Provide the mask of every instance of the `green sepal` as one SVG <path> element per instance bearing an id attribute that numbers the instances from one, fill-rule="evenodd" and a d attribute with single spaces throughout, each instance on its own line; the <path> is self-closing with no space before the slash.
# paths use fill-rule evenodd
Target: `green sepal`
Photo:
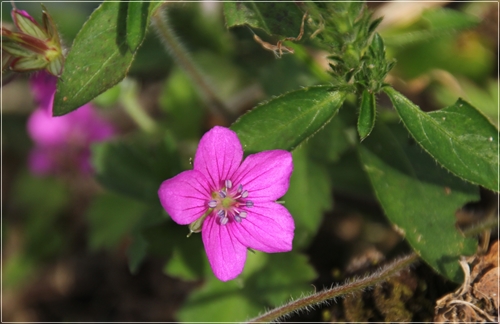
<path id="1" fill-rule="evenodd" d="M 195 221 L 190 224 L 189 223 L 188 229 L 189 227 L 190 233 L 186 236 L 189 237 L 190 237 L 192 233 L 198 233 L 202 231 L 203 222 L 210 213 L 212 213 L 213 209 L 211 208 L 209 208 L 202 216 Z"/>
<path id="2" fill-rule="evenodd" d="M 14 9 L 13 19 L 15 24 L 19 29 L 21 32 L 36 38 L 44 40 L 47 36 L 36 21 L 32 21 L 32 20 L 18 13 L 18 10 Z"/>
<path id="3" fill-rule="evenodd" d="M 33 71 L 45 68 L 47 65 L 47 61 L 42 57 L 44 56 L 32 55 L 34 56 L 22 57 L 21 57 L 14 59 L 10 66 L 12 71 L 20 72 L 24 72 Z"/>
<path id="4" fill-rule="evenodd" d="M 369 90 L 365 89 L 363 92 L 361 101 L 359 114 L 357 126 L 359 137 L 362 142 L 371 132 L 375 124 L 376 116 L 376 101 L 374 93 L 370 92 Z"/>

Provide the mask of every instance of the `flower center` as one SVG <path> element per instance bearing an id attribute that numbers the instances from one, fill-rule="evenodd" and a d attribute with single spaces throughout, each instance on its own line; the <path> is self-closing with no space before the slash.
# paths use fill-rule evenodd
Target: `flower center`
<path id="1" fill-rule="evenodd" d="M 219 223 L 224 226 L 231 219 L 239 223 L 247 216 L 247 211 L 242 208 L 249 208 L 253 207 L 253 202 L 247 199 L 249 192 L 243 189 L 242 183 L 235 188 L 233 186 L 231 180 L 225 180 L 223 188 L 218 191 L 214 191 L 211 195 L 212 199 L 207 202 L 207 206 L 212 209 L 215 215 L 219 217 Z"/>

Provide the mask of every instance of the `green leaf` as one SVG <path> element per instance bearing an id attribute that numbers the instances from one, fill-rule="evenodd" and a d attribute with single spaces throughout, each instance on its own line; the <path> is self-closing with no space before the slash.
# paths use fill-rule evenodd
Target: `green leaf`
<path id="1" fill-rule="evenodd" d="M 133 240 L 127 252 L 128 259 L 129 269 L 132 274 L 136 274 L 140 266 L 144 260 L 147 254 L 149 244 L 142 234 L 138 234 L 134 235 Z"/>
<path id="2" fill-rule="evenodd" d="M 136 51 L 141 44 L 145 36 L 147 27 L 149 22 L 149 7 L 151 3 L 149 2 L 137 1 L 139 2 L 126 2 L 128 7 L 127 12 L 126 35 L 127 39 L 127 43 L 129 47 L 132 51 Z"/>
<path id="3" fill-rule="evenodd" d="M 24 254 L 22 250 L 14 252 L 16 254 L 11 254 L 4 262 L 2 272 L 2 282 L 4 289 L 9 290 L 19 289 L 25 285 L 29 284 L 32 280 L 32 278 L 36 276 L 39 265 L 35 262 L 35 260 L 28 255 Z"/>
<path id="4" fill-rule="evenodd" d="M 307 148 L 303 147 L 293 152 L 294 170 L 290 182 L 290 186 L 287 193 L 281 200 L 285 202 L 284 205 L 293 216 L 296 225 L 294 241 L 294 248 L 304 248 L 311 240 L 315 235 L 322 221 L 324 212 L 332 208 L 332 199 L 331 184 L 329 180 L 328 172 L 324 166 L 309 159 L 307 155 Z"/>
<path id="5" fill-rule="evenodd" d="M 129 269 L 133 274 L 137 272 L 140 266 L 150 251 L 156 248 L 155 246 L 151 246 L 152 243 L 146 233 L 148 228 L 163 228 L 162 223 L 166 224 L 170 228 L 172 224 L 171 222 L 166 222 L 165 215 L 162 207 L 157 205 L 153 205 L 142 216 L 135 225 L 131 234 L 132 238 L 132 242 L 129 247 L 127 252 Z M 160 248 L 166 249 L 167 255 L 171 253 L 171 244 L 163 245 L 163 241 Z M 170 236 L 168 232 L 166 237 Z"/>
<path id="6" fill-rule="evenodd" d="M 24 173 L 16 179 L 12 195 L 14 203 L 19 210 L 24 212 L 26 217 L 23 221 L 23 230 L 22 234 L 25 239 L 23 243 L 23 252 L 34 261 L 39 261 L 48 258 L 53 257 L 62 251 L 65 246 L 65 242 L 64 231 L 61 227 L 60 221 L 64 211 L 67 207 L 70 201 L 70 194 L 65 186 L 58 179 L 52 178 L 42 178 L 36 177 L 28 173 Z"/>
<path id="7" fill-rule="evenodd" d="M 169 127 L 176 136 L 181 139 L 198 139 L 201 137 L 200 130 L 205 114 L 203 110 L 203 103 L 191 81 L 187 75 L 181 69 L 174 69 L 171 73 L 167 81 L 163 92 L 159 99 L 160 106 L 169 116 L 167 122 Z"/>
<path id="8" fill-rule="evenodd" d="M 24 173 L 16 179 L 13 198 L 14 203 L 27 209 L 30 214 L 36 214 L 37 216 L 43 216 L 46 222 L 50 221 L 67 206 L 70 199 L 69 193 L 63 184 L 57 179 L 49 177 L 37 177 L 28 173 Z"/>
<path id="9" fill-rule="evenodd" d="M 302 19 L 304 13 L 300 10 L 298 6 L 293 3 L 283 2 L 262 2 L 247 1 L 243 2 L 225 2 L 223 7 L 227 26 L 229 28 L 246 24 L 254 28 L 259 28 L 263 30 L 268 34 L 279 35 L 285 37 L 293 37 L 297 36 L 300 30 Z"/>
<path id="10" fill-rule="evenodd" d="M 85 104 L 98 95 L 121 81 L 126 75 L 144 35 L 140 29 L 128 36 L 127 28 L 128 2 L 115 2 L 105 1 L 93 12 L 76 37 L 66 60 L 64 71 L 58 81 L 56 94 L 54 100 L 54 116 L 59 116 L 70 112 Z M 133 38 L 134 46 L 129 46 L 127 37 Z M 139 19 L 140 23 L 143 12 L 141 10 Z"/>
<path id="11" fill-rule="evenodd" d="M 242 290 L 241 285 L 238 281 L 221 282 L 213 277 L 201 287 L 201 289 L 190 294 L 183 307 L 178 311 L 177 316 L 180 321 L 185 322 L 227 322 L 242 321 L 255 315 L 262 311 L 262 306 L 248 298 Z"/>
<path id="12" fill-rule="evenodd" d="M 126 236 L 130 234 L 134 226 L 138 221 L 144 212 L 146 207 L 143 203 L 130 199 L 126 197 L 108 193 L 106 193 L 95 199 L 87 211 L 87 216 L 89 223 L 89 247 L 94 250 L 104 248 L 108 249 L 115 248 Z"/>
<path id="13" fill-rule="evenodd" d="M 204 73 L 210 76 L 209 81 L 217 91 L 218 96 L 224 101 L 231 102 L 238 93 L 250 85 L 249 81 L 250 78 L 240 66 L 229 60 L 224 56 L 210 52 L 203 51 L 198 53 L 193 54 L 193 59 Z"/>
<path id="14" fill-rule="evenodd" d="M 97 96 L 93 101 L 93 103 L 101 107 L 109 107 L 115 105 L 120 98 L 121 93 L 122 89 L 120 85 L 116 85 Z"/>
<path id="15" fill-rule="evenodd" d="M 469 29 L 474 27 L 478 25 L 481 21 L 477 16 L 452 9 L 446 8 L 437 8 L 433 10 L 427 10 L 422 13 L 422 20 L 428 23 L 431 28 L 441 30 L 448 30 L 448 31 Z"/>
<path id="16" fill-rule="evenodd" d="M 444 36 L 438 39 L 428 39 L 425 43 L 412 45 L 403 47 L 394 54 L 398 62 L 397 67 L 398 73 L 402 78 L 411 79 L 433 72 L 437 69 L 445 70 L 453 75 L 460 75 L 468 78 L 478 83 L 482 83 L 485 79 L 490 77 L 496 63 L 496 57 L 493 50 L 480 40 L 480 37 L 474 33 L 464 33 L 460 35 L 450 35 Z M 467 46 L 461 46 L 466 38 Z M 475 37 L 470 37 L 465 35 L 475 35 Z"/>
<path id="17" fill-rule="evenodd" d="M 136 138 L 128 141 L 122 141 L 99 143 L 92 146 L 92 160 L 96 173 L 96 178 L 103 186 L 118 193 L 126 195 L 130 197 L 152 203 L 159 203 L 157 192 L 161 182 L 173 176 L 181 171 L 178 154 L 169 147 L 167 143 L 150 138 Z"/>
<path id="18" fill-rule="evenodd" d="M 390 87 L 383 89 L 389 96 L 400 117 L 410 133 L 423 148 L 441 164 L 456 175 L 470 182 L 481 185 L 491 190 L 498 191 L 499 186 L 498 179 L 499 160 L 498 131 L 481 113 L 468 103 L 460 99 L 453 105 L 437 111 L 425 113 L 405 97 Z"/>
<path id="19" fill-rule="evenodd" d="M 327 124 L 338 111 L 344 100 L 345 96 L 344 92 L 336 91 L 328 86 L 318 86 L 297 90 L 280 96 L 258 106 L 239 118 L 231 127 L 237 133 L 246 153 L 275 149 L 292 150 Z"/>
<path id="20" fill-rule="evenodd" d="M 180 243 L 174 247 L 172 258 L 165 264 L 164 272 L 172 277 L 179 278 L 186 281 L 192 281 L 202 279 L 208 265 L 206 256 L 205 255 L 203 243 L 201 239 L 201 235 L 193 235 L 186 239 L 186 232 L 180 230 L 175 233 L 179 234 L 176 241 Z"/>
<path id="21" fill-rule="evenodd" d="M 463 278 L 463 272 L 458 263 L 459 256 L 474 254 L 476 247 L 476 240 L 462 236 L 455 227 L 455 212 L 465 204 L 479 199 L 478 188 L 459 179 L 436 164 L 434 160 L 419 148 L 412 140 L 408 140 L 407 132 L 400 124 L 393 124 L 390 128 L 380 123 L 375 128 L 371 136 L 359 146 L 359 153 L 362 164 L 369 177 L 374 190 L 389 220 L 399 229 L 416 252 L 439 273 L 453 281 L 460 282 Z"/>
<path id="22" fill-rule="evenodd" d="M 298 89 L 313 86 L 321 83 L 328 84 L 331 80 L 330 76 L 322 69 L 323 76 L 321 80 L 312 71 L 318 72 L 318 67 L 312 63 L 309 54 L 302 48 L 295 46 L 295 55 L 288 55 L 284 56 L 280 59 L 275 59 L 272 53 L 265 53 L 263 49 L 259 48 L 256 50 L 263 55 L 256 55 L 255 60 L 249 62 L 253 65 L 246 67 L 255 73 L 257 80 L 262 87 L 266 95 L 272 98 L 288 92 L 292 89 Z M 245 79 L 253 79 L 248 77 Z"/>
<path id="23" fill-rule="evenodd" d="M 167 259 L 169 259 L 172 255 L 174 247 L 178 244 L 182 244 L 188 239 L 185 234 L 187 231 L 185 226 L 181 226 L 169 220 L 167 220 L 160 224 L 148 228 L 143 231 L 144 236 L 148 243 L 149 247 L 148 251 L 151 255 Z"/>
<path id="24" fill-rule="evenodd" d="M 246 282 L 246 285 L 252 288 L 250 292 L 252 296 L 252 300 L 260 300 L 263 305 L 277 306 L 287 301 L 291 298 L 296 298 L 305 292 L 311 290 L 310 282 L 318 276 L 313 268 L 309 263 L 306 256 L 298 253 L 281 253 L 269 256 L 269 260 L 264 267 L 250 276 Z"/>
<path id="25" fill-rule="evenodd" d="M 468 102 L 479 110 L 498 128 L 499 111 L 498 107 L 499 97 L 498 89 L 500 81 L 491 79 L 486 81 L 486 86 L 479 86 L 470 80 L 463 78 L 457 78 L 459 88 L 453 87 L 447 85 L 439 84 L 433 87 L 434 96 L 440 105 L 452 105 L 456 100 L 457 96 L 461 95 L 465 97 Z"/>
<path id="26" fill-rule="evenodd" d="M 363 92 L 361 102 L 358 121 L 357 128 L 358 126 L 358 132 L 361 141 L 365 139 L 372 131 L 375 124 L 376 112 L 376 103 L 374 94 L 365 89 Z"/>
<path id="27" fill-rule="evenodd" d="M 154 1 L 149 7 L 149 17 L 155 14 L 158 14 L 161 9 L 160 7 L 164 5 L 168 1 Z"/>
<path id="28" fill-rule="evenodd" d="M 456 10 L 444 8 L 438 8 L 424 11 L 420 20 L 411 26 L 403 29 L 385 33 L 384 38 L 385 43 L 390 46 L 404 46 L 449 36 L 463 30 L 469 29 L 477 26 L 480 21 L 477 17 Z"/>
<path id="29" fill-rule="evenodd" d="M 343 154 L 339 160 L 329 164 L 328 166 L 329 170 L 329 176 L 333 185 L 334 192 L 339 192 L 356 197 L 360 197 L 369 199 L 373 199 L 373 191 L 371 188 L 370 181 L 366 173 L 364 172 L 356 150 L 349 150 Z"/>
<path id="30" fill-rule="evenodd" d="M 347 99 L 342 108 L 334 118 L 309 140 L 307 141 L 308 155 L 313 159 L 323 164 L 338 161 L 343 154 L 358 143 L 356 130 L 354 126 L 358 117 L 356 113 L 356 106 L 351 104 Z"/>
<path id="31" fill-rule="evenodd" d="M 247 258 L 243 272 L 237 279 L 227 282 L 223 282 L 217 279 L 213 274 L 206 257 L 204 257 L 205 263 L 205 272 L 206 282 L 201 288 L 193 292 L 188 298 L 182 309 L 178 313 L 178 318 L 184 321 L 206 321 L 208 318 L 211 321 L 233 321 L 245 319 L 255 314 L 258 314 L 262 309 L 261 305 L 248 296 L 248 292 L 252 290 L 252 287 L 245 286 L 244 282 L 248 277 L 260 271 L 269 261 L 270 255 L 259 252 L 254 253 L 247 253 Z M 224 308 L 224 312 L 219 311 Z"/>
<path id="32" fill-rule="evenodd" d="M 371 35 L 377 28 L 383 20 L 383 17 L 380 17 L 370 22 L 368 29 L 368 34 Z"/>
<path id="33" fill-rule="evenodd" d="M 372 42 L 370 46 L 373 52 L 375 57 L 380 58 L 385 58 L 385 46 L 382 37 L 377 33 L 375 33 L 373 37 Z"/>
<path id="34" fill-rule="evenodd" d="M 198 290 L 192 293 L 178 314 L 178 318 L 182 321 L 191 322 L 204 322 L 208 320 L 216 322 L 240 322 L 257 315 L 266 308 L 276 306 L 287 301 L 292 297 L 297 297 L 304 292 L 311 289 L 309 284 L 316 276 L 314 269 L 309 265 L 306 257 L 296 253 L 265 254 L 258 252 L 254 253 L 248 253 L 248 258 L 243 274 L 235 280 L 227 282 L 221 282 L 213 276 Z"/>

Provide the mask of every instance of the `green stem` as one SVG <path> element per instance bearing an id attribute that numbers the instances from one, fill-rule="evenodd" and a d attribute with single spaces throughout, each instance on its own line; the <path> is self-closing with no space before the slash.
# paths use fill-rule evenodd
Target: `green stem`
<path id="1" fill-rule="evenodd" d="M 324 302 L 331 299 L 344 295 L 356 292 L 384 281 L 396 274 L 418 260 L 418 255 L 413 253 L 395 261 L 376 272 L 364 278 L 329 289 L 324 290 L 291 302 L 282 306 L 278 307 L 248 321 L 248 323 L 265 322 L 269 322 L 277 320 L 286 315 Z"/>
<path id="2" fill-rule="evenodd" d="M 191 59 L 187 50 L 178 39 L 168 23 L 167 13 L 163 12 L 163 8 L 159 8 L 151 17 L 152 24 L 155 28 L 159 37 L 163 42 L 166 48 L 180 67 L 184 70 L 191 79 L 208 102 L 209 109 L 214 113 L 224 118 L 228 121 L 233 121 L 235 116 L 231 112 L 217 95 L 196 65 Z"/>
<path id="3" fill-rule="evenodd" d="M 138 92 L 137 90 L 137 86 L 132 80 L 126 79 L 122 83 L 121 96 L 120 100 L 125 110 L 129 115 L 138 125 L 141 129 L 148 133 L 154 133 L 157 128 L 155 121 L 145 112 L 143 108 L 140 104 L 137 97 Z"/>

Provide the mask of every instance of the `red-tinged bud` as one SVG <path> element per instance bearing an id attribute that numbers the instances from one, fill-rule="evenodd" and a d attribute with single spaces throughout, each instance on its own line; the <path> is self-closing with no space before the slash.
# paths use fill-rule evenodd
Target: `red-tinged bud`
<path id="1" fill-rule="evenodd" d="M 46 65 L 46 61 L 41 57 L 37 56 L 33 57 L 16 57 L 12 62 L 10 65 L 10 68 L 15 71 L 33 71 L 40 70 L 40 67 Z"/>
<path id="2" fill-rule="evenodd" d="M 19 15 L 30 20 L 34 23 L 37 24 L 37 23 L 33 17 L 32 17 L 24 10 L 13 9 L 11 13 L 12 18 L 13 20 L 16 24 L 17 26 L 16 19 L 17 15 Z M 19 26 L 18 27 L 19 29 Z"/>
<path id="3" fill-rule="evenodd" d="M 42 4 L 43 27 L 25 11 L 16 9 L 12 9 L 12 17 L 15 25 L 19 31 L 12 31 L 4 27 L 1 28 L 2 42 L 2 48 L 4 52 L 8 54 L 8 60 L 2 60 L 3 71 L 7 63 L 11 70 L 18 72 L 35 71 L 44 69 L 54 76 L 60 76 L 62 72 L 64 64 L 64 58 L 63 51 L 55 23 L 47 12 L 46 8 Z"/>
<path id="4" fill-rule="evenodd" d="M 21 10 L 13 9 L 12 16 L 14 23 L 20 31 L 24 33 L 40 39 L 43 39 L 47 37 L 46 33 L 42 29 L 36 21 L 25 11 Z"/>
<path id="5" fill-rule="evenodd" d="M 3 49 L 13 55 L 22 56 L 32 56 L 34 52 L 43 55 L 47 51 L 51 49 L 48 43 L 40 40 L 29 35 L 20 33 L 10 33 L 3 42 Z M 1 35 L 4 36 L 3 30 Z"/>

